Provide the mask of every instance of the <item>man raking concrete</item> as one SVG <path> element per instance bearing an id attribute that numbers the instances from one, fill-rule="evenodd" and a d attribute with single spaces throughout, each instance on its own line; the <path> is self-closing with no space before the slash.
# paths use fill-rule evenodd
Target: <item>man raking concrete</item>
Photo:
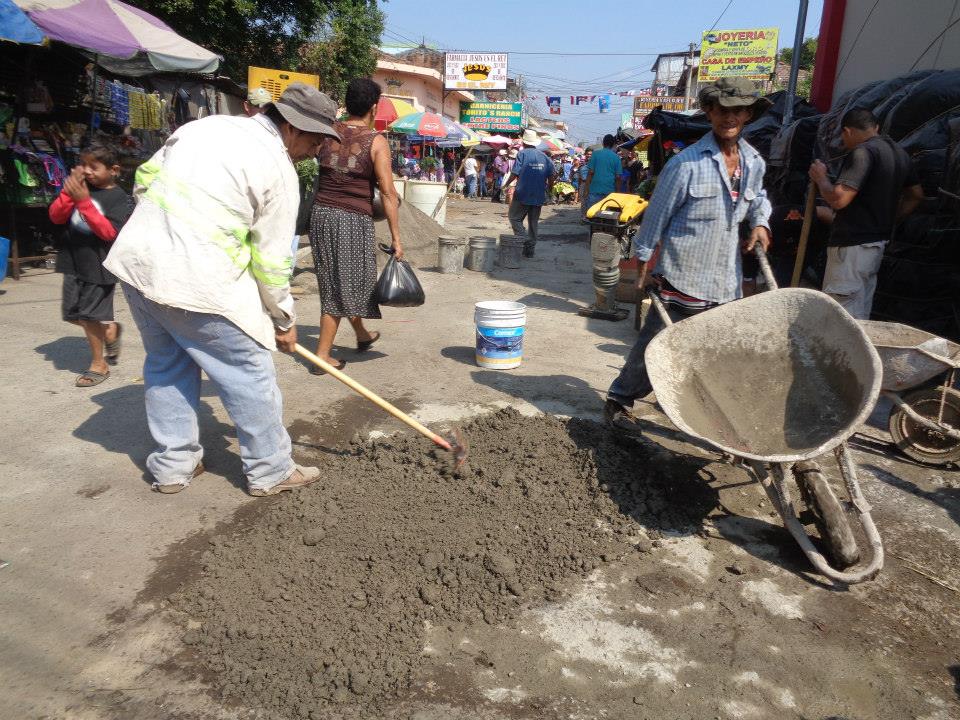
<path id="1" fill-rule="evenodd" d="M 282 421 L 282 402 L 271 354 L 275 348 L 291 352 L 298 340 L 289 282 L 293 261 L 291 245 L 299 202 L 298 179 L 292 163 L 315 155 L 324 136 L 335 136 L 337 105 L 324 94 L 302 83 L 292 83 L 277 100 L 252 118 L 216 115 L 183 125 L 137 173 L 135 193 L 140 202 L 116 242 L 105 264 L 120 280 L 147 352 L 143 372 L 148 425 L 158 448 L 146 458 L 156 491 L 170 493 L 182 491 L 203 470 L 197 413 L 200 402 L 201 370 L 210 378 L 236 427 L 249 493 L 260 497 L 300 487 L 319 479 L 318 468 L 297 466 L 291 457 L 291 441 Z"/>

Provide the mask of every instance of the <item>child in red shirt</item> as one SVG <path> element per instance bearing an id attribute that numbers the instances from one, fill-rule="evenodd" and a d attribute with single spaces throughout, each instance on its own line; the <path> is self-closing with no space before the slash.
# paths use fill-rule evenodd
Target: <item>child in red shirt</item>
<path id="1" fill-rule="evenodd" d="M 100 384 L 110 376 L 109 365 L 115 365 L 119 357 L 121 326 L 114 321 L 113 300 L 116 278 L 102 266 L 111 244 L 133 210 L 133 200 L 116 183 L 120 168 L 115 151 L 104 147 L 91 147 L 81 153 L 79 162 L 65 182 L 61 193 L 49 208 L 50 219 L 54 224 L 68 225 L 65 241 L 57 254 L 56 268 L 63 276 L 62 316 L 65 321 L 82 326 L 91 349 L 92 359 L 88 370 L 76 378 L 77 387 L 90 387 Z"/>

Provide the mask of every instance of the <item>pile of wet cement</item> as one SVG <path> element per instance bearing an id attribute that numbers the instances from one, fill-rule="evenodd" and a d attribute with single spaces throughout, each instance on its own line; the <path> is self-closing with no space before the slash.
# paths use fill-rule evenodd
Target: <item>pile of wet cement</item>
<path id="1" fill-rule="evenodd" d="M 716 498 L 697 474 L 699 462 L 613 439 L 607 430 L 587 420 L 524 417 L 509 409 L 478 418 L 464 429 L 472 444 L 468 465 L 454 474 L 446 454 L 431 450 L 424 439 L 401 435 L 366 445 L 355 443 L 338 455 L 319 459 L 327 479 L 292 496 L 280 496 L 259 524 L 239 535 L 215 538 L 203 558 L 203 571 L 198 583 L 173 595 L 173 604 L 194 621 L 184 637 L 199 672 L 213 677 L 224 698 L 286 718 L 326 717 L 330 703 L 375 718 L 377 702 L 410 686 L 421 660 L 426 624 L 509 621 L 526 607 L 557 598 L 562 582 L 648 544 L 657 529 L 698 525 Z"/>

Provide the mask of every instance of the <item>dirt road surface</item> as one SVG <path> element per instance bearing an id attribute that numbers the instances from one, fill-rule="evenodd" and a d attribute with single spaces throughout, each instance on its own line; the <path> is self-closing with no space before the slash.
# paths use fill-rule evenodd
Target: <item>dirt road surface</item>
<path id="1" fill-rule="evenodd" d="M 816 576 L 775 516 L 763 491 L 715 453 L 687 443 L 649 403 L 638 410 L 661 426 L 642 442 L 616 441 L 597 423 L 604 393 L 635 338 L 632 322 L 611 323 L 575 315 L 592 298 L 586 232 L 567 208 L 548 208 L 536 257 L 518 270 L 440 275 L 428 249 L 413 252 L 429 302 L 420 309 L 386 309 L 376 350 L 358 357 L 345 330 L 339 340 L 347 371 L 429 425 L 464 424 L 474 443 L 467 469 L 453 474 L 444 458 L 333 380 L 311 376 L 298 360 L 275 357 L 296 457 L 326 469 L 325 481 L 296 495 L 254 500 L 244 494 L 234 431 L 212 388 L 205 387 L 201 425 L 208 472 L 186 492 L 169 497 L 150 492 L 142 461 L 151 448 L 142 406 L 141 347 L 123 303 L 118 318 L 129 323 L 123 358 L 108 382 L 89 391 L 72 387 L 73 377 L 86 366 L 85 341 L 59 318 L 59 277 L 38 270 L 2 285 L 5 325 L 0 510 L 0 654 L 0 718 L 231 718 L 482 718 L 887 719 L 950 720 L 960 715 L 960 472 L 911 464 L 889 446 L 883 407 L 850 443 L 889 556 L 876 581 L 837 589 Z M 473 363 L 473 303 L 489 299 L 518 300 L 529 307 L 525 362 L 513 371 L 483 371 Z M 503 205 L 457 200 L 449 210 L 446 232 L 467 236 L 507 232 Z M 320 314 L 315 293 L 299 300 L 300 330 L 312 344 Z"/>

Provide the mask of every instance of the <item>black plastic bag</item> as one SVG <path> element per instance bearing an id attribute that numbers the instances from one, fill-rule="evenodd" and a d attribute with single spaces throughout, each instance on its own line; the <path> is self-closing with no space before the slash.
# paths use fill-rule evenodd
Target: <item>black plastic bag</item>
<path id="1" fill-rule="evenodd" d="M 376 289 L 378 305 L 396 307 L 415 307 L 425 304 L 425 294 L 409 263 L 395 258 L 392 248 L 380 243 L 380 248 L 391 256 L 388 260 L 378 280 Z"/>

